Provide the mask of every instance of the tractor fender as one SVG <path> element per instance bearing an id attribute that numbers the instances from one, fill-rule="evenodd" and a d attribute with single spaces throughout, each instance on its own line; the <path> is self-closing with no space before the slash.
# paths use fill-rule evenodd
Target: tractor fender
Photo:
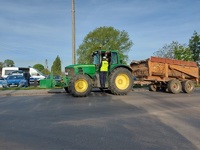
<path id="1" fill-rule="evenodd" d="M 109 74 L 114 70 L 118 68 L 125 68 L 129 70 L 131 73 L 132 71 L 132 70 L 129 66 L 121 64 L 121 65 L 116 66 L 113 68 L 111 69 L 113 70 L 110 70 Z"/>

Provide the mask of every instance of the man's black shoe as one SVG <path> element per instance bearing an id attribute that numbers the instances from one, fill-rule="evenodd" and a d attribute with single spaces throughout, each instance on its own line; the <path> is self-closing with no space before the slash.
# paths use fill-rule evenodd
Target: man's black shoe
<path id="1" fill-rule="evenodd" d="M 100 88 L 101 92 L 104 92 L 103 88 Z"/>

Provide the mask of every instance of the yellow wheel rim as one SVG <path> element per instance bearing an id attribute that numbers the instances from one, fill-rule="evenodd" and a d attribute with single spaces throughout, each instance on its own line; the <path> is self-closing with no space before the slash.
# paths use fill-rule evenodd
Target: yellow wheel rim
<path id="1" fill-rule="evenodd" d="M 120 74 L 116 77 L 115 82 L 115 83 L 118 89 L 123 90 L 127 89 L 130 83 L 130 81 L 129 77 L 125 74 Z"/>
<path id="2" fill-rule="evenodd" d="M 80 79 L 76 81 L 75 84 L 75 89 L 76 91 L 82 93 L 80 92 L 85 92 L 87 90 L 88 86 L 88 85 L 87 81 L 83 79 Z"/>

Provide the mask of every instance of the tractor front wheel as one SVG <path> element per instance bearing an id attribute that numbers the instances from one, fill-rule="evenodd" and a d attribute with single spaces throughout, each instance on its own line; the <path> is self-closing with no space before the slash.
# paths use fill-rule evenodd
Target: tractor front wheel
<path id="1" fill-rule="evenodd" d="M 92 88 L 92 82 L 89 76 L 84 74 L 81 74 L 77 75 L 72 78 L 71 79 L 69 83 L 69 89 L 68 89 L 73 96 L 78 97 L 84 97 L 86 96 L 91 92 Z"/>

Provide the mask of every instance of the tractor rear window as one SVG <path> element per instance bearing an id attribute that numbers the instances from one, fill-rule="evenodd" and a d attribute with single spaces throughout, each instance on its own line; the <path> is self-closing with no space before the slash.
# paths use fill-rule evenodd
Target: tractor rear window
<path id="1" fill-rule="evenodd" d="M 118 60 L 117 53 L 113 52 L 115 53 L 112 53 L 111 65 L 112 64 L 117 64 Z"/>

